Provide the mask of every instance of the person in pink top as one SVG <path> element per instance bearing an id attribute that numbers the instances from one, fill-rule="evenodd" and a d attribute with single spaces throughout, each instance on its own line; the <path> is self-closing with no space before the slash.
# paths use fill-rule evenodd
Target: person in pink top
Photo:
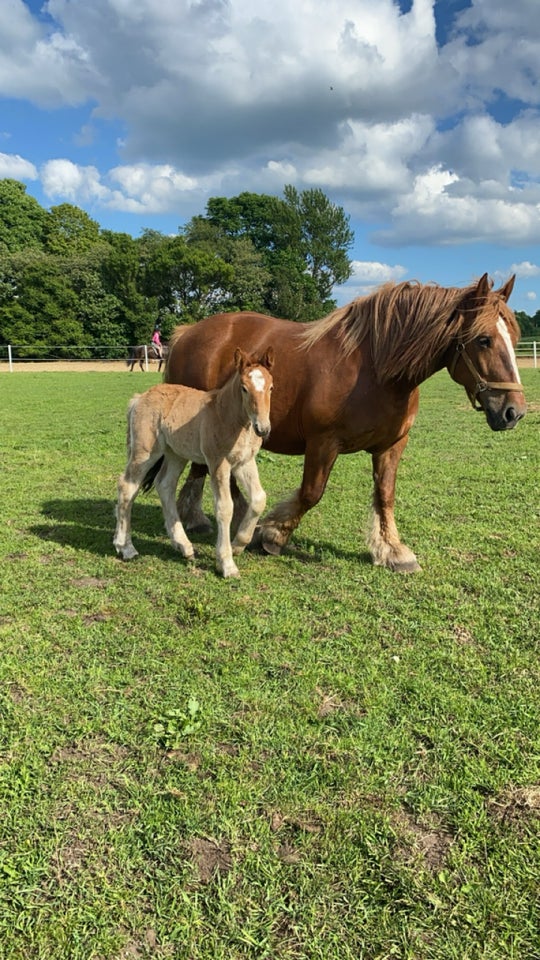
<path id="1" fill-rule="evenodd" d="M 160 333 L 160 326 L 156 325 L 153 333 L 151 342 L 157 355 L 158 359 L 162 359 L 162 345 Z"/>

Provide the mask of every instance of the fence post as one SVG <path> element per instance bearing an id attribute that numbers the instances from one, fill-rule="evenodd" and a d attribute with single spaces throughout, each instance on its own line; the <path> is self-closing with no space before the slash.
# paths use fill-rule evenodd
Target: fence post
<path id="1" fill-rule="evenodd" d="M 147 373 L 149 369 L 148 360 L 148 351 L 146 343 L 144 346 L 145 364 L 145 370 Z"/>
<path id="2" fill-rule="evenodd" d="M 537 366 L 537 343 L 535 340 L 533 343 L 533 365 L 535 369 Z"/>
<path id="3" fill-rule="evenodd" d="M 13 368 L 12 351 L 11 344 L 8 344 L 8 354 L 9 372 L 13 372 Z"/>

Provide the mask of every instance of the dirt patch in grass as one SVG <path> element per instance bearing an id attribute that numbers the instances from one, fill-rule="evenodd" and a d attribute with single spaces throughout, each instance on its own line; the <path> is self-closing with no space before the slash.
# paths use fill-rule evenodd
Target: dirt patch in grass
<path id="1" fill-rule="evenodd" d="M 510 788 L 488 802 L 488 810 L 494 820 L 500 823 L 519 824 L 534 818 L 540 818 L 540 784 L 536 784 L 525 787 Z"/>
<path id="2" fill-rule="evenodd" d="M 398 854 L 403 861 L 410 863 L 417 862 L 419 858 L 429 872 L 436 872 L 444 866 L 453 841 L 452 835 L 433 817 L 427 822 L 417 822 L 409 812 L 402 810 L 392 815 L 392 825 L 398 837 Z"/>
<path id="3" fill-rule="evenodd" d="M 195 867 L 199 881 L 205 884 L 209 883 L 215 875 L 226 875 L 232 867 L 232 860 L 229 841 L 225 840 L 218 841 L 202 837 L 195 837 L 186 846 L 188 857 Z"/>

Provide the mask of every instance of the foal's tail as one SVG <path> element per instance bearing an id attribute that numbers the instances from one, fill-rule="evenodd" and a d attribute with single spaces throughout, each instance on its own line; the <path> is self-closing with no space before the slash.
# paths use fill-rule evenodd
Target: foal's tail
<path id="1" fill-rule="evenodd" d="M 165 458 L 162 456 L 147 472 L 141 484 L 141 488 L 144 493 L 148 493 L 152 488 L 155 480 Z"/>

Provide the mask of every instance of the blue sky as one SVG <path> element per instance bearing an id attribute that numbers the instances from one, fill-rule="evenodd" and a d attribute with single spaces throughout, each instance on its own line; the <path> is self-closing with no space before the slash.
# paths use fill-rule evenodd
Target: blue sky
<path id="1" fill-rule="evenodd" d="M 119 0 L 26 0 L 0 0 L 0 177 L 18 178 L 45 207 L 68 201 L 85 209 L 101 226 L 138 235 L 144 227 L 175 233 L 195 213 L 203 213 L 209 196 L 233 196 L 245 190 L 280 195 L 286 183 L 301 189 L 320 188 L 349 214 L 355 234 L 353 278 L 334 293 L 340 304 L 388 279 L 414 279 L 463 286 L 487 270 L 497 283 L 517 273 L 512 306 L 533 315 L 540 307 L 540 22 L 538 0 L 335 0 L 320 5 L 310 0 Z"/>

